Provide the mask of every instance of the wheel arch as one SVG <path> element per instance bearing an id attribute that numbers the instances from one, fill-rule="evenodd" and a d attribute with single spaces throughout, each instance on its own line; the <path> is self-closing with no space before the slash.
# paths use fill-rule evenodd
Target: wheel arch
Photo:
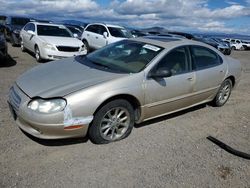
<path id="1" fill-rule="evenodd" d="M 224 80 L 229 79 L 230 79 L 232 83 L 232 87 L 236 86 L 235 85 L 235 78 L 232 74 L 231 76 L 229 76 Z"/>
<path id="2" fill-rule="evenodd" d="M 141 104 L 139 100 L 134 96 L 129 94 L 118 94 L 108 98 L 101 103 L 97 108 L 94 113 L 94 116 L 98 111 L 98 110 L 108 103 L 114 100 L 119 99 L 123 99 L 129 102 L 132 106 L 134 110 L 135 114 L 135 119 L 136 121 L 140 119 L 141 113 L 141 107 L 140 109 Z"/>

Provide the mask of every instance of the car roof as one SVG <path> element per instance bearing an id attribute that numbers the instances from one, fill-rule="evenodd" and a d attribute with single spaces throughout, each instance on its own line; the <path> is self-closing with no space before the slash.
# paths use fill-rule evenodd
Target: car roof
<path id="1" fill-rule="evenodd" d="M 101 25 L 109 27 L 124 28 L 122 26 L 110 24 L 100 23 L 90 23 L 89 25 L 88 23 L 88 27 L 90 25 Z"/>
<path id="2" fill-rule="evenodd" d="M 186 39 L 170 37 L 163 37 L 156 36 L 152 36 L 148 37 L 143 37 L 131 38 L 127 40 L 132 40 L 134 41 L 147 43 L 158 46 L 164 48 L 172 48 L 173 46 L 196 45 L 203 46 L 212 49 L 214 49 L 210 47 L 212 46 L 206 44 L 202 42 Z"/>
<path id="3" fill-rule="evenodd" d="M 38 22 L 32 21 L 34 22 L 30 22 L 28 23 L 32 23 L 36 25 L 40 25 L 53 26 L 60 26 L 67 27 L 61 24 L 47 23 L 42 22 Z"/>

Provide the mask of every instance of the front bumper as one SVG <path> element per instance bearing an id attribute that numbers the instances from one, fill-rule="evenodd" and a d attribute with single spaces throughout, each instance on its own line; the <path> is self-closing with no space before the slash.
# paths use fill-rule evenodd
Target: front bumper
<path id="1" fill-rule="evenodd" d="M 44 48 L 40 49 L 40 51 L 42 59 L 52 60 L 56 60 L 65 58 L 79 55 L 85 55 L 88 53 L 85 51 L 69 52 L 65 52 L 56 50 L 52 50 Z"/>
<path id="2" fill-rule="evenodd" d="M 89 124 L 85 124 L 71 129 L 65 129 L 64 118 L 64 113 L 60 112 L 53 114 L 39 114 L 34 112 L 27 108 L 27 104 L 31 99 L 25 94 L 15 85 L 14 85 L 10 91 L 9 97 L 8 101 L 11 113 L 18 126 L 25 132 L 35 137 L 43 139 L 55 139 L 70 138 L 83 137 L 87 135 Z"/>

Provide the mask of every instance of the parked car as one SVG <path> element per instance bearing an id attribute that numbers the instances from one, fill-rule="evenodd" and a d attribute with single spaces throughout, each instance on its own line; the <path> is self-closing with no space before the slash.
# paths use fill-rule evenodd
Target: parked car
<path id="1" fill-rule="evenodd" d="M 50 60 L 54 60 L 63 58 L 77 55 L 86 54 L 86 52 L 82 42 L 73 36 L 72 34 L 65 26 L 61 25 L 45 23 L 33 22 L 29 22 L 31 23 L 26 24 L 24 28 L 22 29 L 20 34 L 21 38 L 21 50 L 23 51 L 28 50 L 35 53 L 35 57 L 38 62 L 42 61 L 43 59 Z"/>
<path id="2" fill-rule="evenodd" d="M 38 66 L 21 75 L 10 90 L 8 102 L 10 105 L 10 109 L 16 122 L 22 130 L 38 138 L 51 139 L 88 136 L 94 143 L 101 144 L 117 141 L 126 137 L 131 133 L 134 123 L 138 123 L 204 103 L 212 102 L 216 106 L 223 106 L 229 98 L 232 89 L 238 84 L 241 73 L 241 67 L 239 61 L 225 56 L 213 47 L 199 42 L 184 39 L 157 37 L 151 39 L 143 38 L 136 38 L 126 39 L 109 45 L 85 56 L 77 56 Z"/>
<path id="3" fill-rule="evenodd" d="M 8 49 L 6 40 L 4 35 L 4 31 L 5 27 L 4 26 L 0 24 L 0 61 L 1 59 L 3 60 L 7 58 L 8 54 Z"/>
<path id="4" fill-rule="evenodd" d="M 0 24 L 4 25 L 6 21 L 6 16 L 2 15 L 0 15 Z"/>
<path id="5" fill-rule="evenodd" d="M 65 25 L 63 26 L 65 26 L 73 33 L 75 37 L 81 40 L 82 32 L 84 32 L 80 29 L 81 27 L 80 26 L 78 27 L 74 25 L 63 24 Z"/>
<path id="6" fill-rule="evenodd" d="M 231 53 L 231 49 L 230 45 L 227 45 L 229 44 L 222 42 L 224 41 L 220 42 L 218 39 L 203 37 L 201 38 L 195 38 L 192 40 L 200 41 L 210 45 L 222 52 L 225 55 L 230 55 Z"/>
<path id="7" fill-rule="evenodd" d="M 26 23 L 27 24 L 30 20 L 29 18 L 13 16 L 8 16 L 6 20 L 5 27 L 5 36 L 7 40 L 11 42 L 12 46 L 20 45 L 20 31 Z"/>
<path id="8" fill-rule="evenodd" d="M 126 29 L 123 27 L 115 25 L 104 24 L 100 23 L 93 23 L 95 24 L 91 24 L 87 25 L 83 32 L 82 36 L 81 38 L 84 44 L 87 51 L 88 53 L 91 49 L 95 50 L 103 47 L 111 43 L 119 41 L 124 39 L 133 37 L 131 33 Z"/>
<path id="9" fill-rule="evenodd" d="M 192 39 L 197 38 L 195 36 L 189 33 L 181 32 L 169 31 L 168 33 L 170 34 L 183 36 L 184 37 L 188 39 Z"/>
<path id="10" fill-rule="evenodd" d="M 230 42 L 231 48 L 233 50 L 246 50 L 250 48 L 250 43 L 244 41 L 239 39 L 235 39 L 227 38 L 223 40 L 226 41 Z"/>
<path id="11" fill-rule="evenodd" d="M 130 32 L 133 36 L 134 37 L 139 37 L 145 36 L 149 35 L 139 30 L 130 30 Z"/>

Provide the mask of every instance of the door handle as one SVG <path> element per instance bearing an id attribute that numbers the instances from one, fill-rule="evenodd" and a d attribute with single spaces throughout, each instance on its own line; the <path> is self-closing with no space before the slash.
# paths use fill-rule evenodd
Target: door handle
<path id="1" fill-rule="evenodd" d="M 187 78 L 188 81 L 193 81 L 195 79 L 192 77 Z"/>
<path id="2" fill-rule="evenodd" d="M 95 38 L 98 39 L 98 37 Z"/>
<path id="3" fill-rule="evenodd" d="M 86 35 L 89 36 L 89 34 Z"/>
<path id="4" fill-rule="evenodd" d="M 224 73 L 224 70 L 220 70 L 220 73 Z"/>

